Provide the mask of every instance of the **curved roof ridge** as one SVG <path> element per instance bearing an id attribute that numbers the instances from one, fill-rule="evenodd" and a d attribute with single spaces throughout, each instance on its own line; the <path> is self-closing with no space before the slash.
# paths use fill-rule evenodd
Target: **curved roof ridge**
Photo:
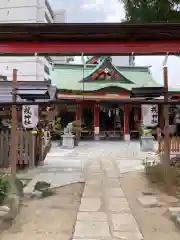
<path id="1" fill-rule="evenodd" d="M 60 66 L 73 67 L 82 67 L 83 69 L 84 64 L 80 63 L 56 63 L 52 66 L 55 68 L 62 67 Z M 97 65 L 91 64 L 86 64 L 85 67 L 94 67 Z"/>
<path id="2" fill-rule="evenodd" d="M 148 69 L 152 66 L 118 66 L 120 65 L 116 66 L 116 68 L 121 68 L 134 69 Z"/>

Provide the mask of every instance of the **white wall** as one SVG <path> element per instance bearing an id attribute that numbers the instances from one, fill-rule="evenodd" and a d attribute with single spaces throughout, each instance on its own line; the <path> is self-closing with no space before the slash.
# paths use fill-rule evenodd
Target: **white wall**
<path id="1" fill-rule="evenodd" d="M 45 6 L 45 0 L 0 0 L 0 22 L 3 23 L 8 22 L 6 23 L 14 22 L 12 23 L 19 22 L 17 23 L 22 22 L 43 22 L 44 18 Z"/>
<path id="2" fill-rule="evenodd" d="M 43 61 L 37 57 L 13 57 L 1 57 L 0 60 L 0 73 L 7 76 L 9 81 L 10 80 L 12 79 L 12 74 L 13 68 L 17 69 L 18 70 L 17 74 L 19 82 L 20 81 L 25 81 L 32 80 L 30 81 L 37 80 L 44 80 L 44 61 Z"/>
<path id="3" fill-rule="evenodd" d="M 1 0 L 0 8 L 11 7 L 9 8 L 20 6 L 18 7 L 32 6 L 36 6 L 38 1 L 39 0 L 29 0 L 31 1 L 27 0 Z"/>

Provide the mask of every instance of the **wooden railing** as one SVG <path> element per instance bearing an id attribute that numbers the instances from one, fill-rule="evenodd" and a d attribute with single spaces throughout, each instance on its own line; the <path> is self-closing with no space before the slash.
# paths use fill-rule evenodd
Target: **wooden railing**
<path id="1" fill-rule="evenodd" d="M 20 130 L 18 130 L 17 133 L 17 141 L 18 145 L 17 154 L 17 164 L 20 165 L 28 165 L 33 167 L 35 163 L 34 153 L 35 151 L 35 137 L 31 132 Z M 0 133 L 0 166 L 3 167 L 8 167 L 10 163 L 11 153 L 11 131 L 9 130 L 2 130 Z"/>
<path id="2" fill-rule="evenodd" d="M 44 131 L 43 135 L 42 133 L 42 139 L 41 137 L 42 141 L 42 161 L 44 160 L 48 152 L 50 151 L 51 147 L 51 140 L 50 131 Z"/>
<path id="3" fill-rule="evenodd" d="M 175 153 L 180 153 L 180 138 L 179 136 L 175 136 L 173 137 L 169 137 L 169 141 L 170 151 L 172 154 Z M 158 153 L 163 153 L 164 151 L 165 146 L 164 141 L 164 137 L 159 137 L 158 142 Z"/>
<path id="4" fill-rule="evenodd" d="M 51 147 L 51 138 L 49 134 L 47 134 L 47 130 L 43 133 L 34 132 L 21 130 L 18 130 L 17 135 L 18 148 L 17 151 L 17 165 L 23 167 L 21 166 L 26 166 L 33 167 L 39 163 L 37 162 L 43 161 L 45 158 Z M 0 133 L 0 168 L 5 168 L 9 167 L 10 163 L 11 156 L 10 152 L 11 144 L 11 131 L 9 130 L 1 130 Z"/>

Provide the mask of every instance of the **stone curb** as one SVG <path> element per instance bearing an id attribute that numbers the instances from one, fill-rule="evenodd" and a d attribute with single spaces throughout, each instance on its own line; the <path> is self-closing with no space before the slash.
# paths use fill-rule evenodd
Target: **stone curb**
<path id="1" fill-rule="evenodd" d="M 180 230 L 180 207 L 171 207 L 169 208 L 168 209 L 167 213 L 169 217 L 176 225 Z"/>
<path id="2" fill-rule="evenodd" d="M 50 190 L 54 190 L 54 191 L 59 188 L 68 186 L 73 184 L 80 183 L 84 183 L 86 182 L 82 180 L 82 181 L 75 182 L 64 184 L 65 185 L 53 186 L 49 187 Z M 24 191 L 24 197 L 23 197 L 25 200 L 32 199 L 33 194 L 34 196 L 34 191 Z"/>

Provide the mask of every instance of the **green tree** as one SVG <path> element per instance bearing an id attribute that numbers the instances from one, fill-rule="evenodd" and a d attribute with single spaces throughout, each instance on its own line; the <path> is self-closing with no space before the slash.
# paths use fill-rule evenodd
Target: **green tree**
<path id="1" fill-rule="evenodd" d="M 164 22 L 180 22 L 180 0 L 118 0 L 119 2 L 124 4 L 125 12 L 125 22 L 134 23 L 143 23 Z"/>

